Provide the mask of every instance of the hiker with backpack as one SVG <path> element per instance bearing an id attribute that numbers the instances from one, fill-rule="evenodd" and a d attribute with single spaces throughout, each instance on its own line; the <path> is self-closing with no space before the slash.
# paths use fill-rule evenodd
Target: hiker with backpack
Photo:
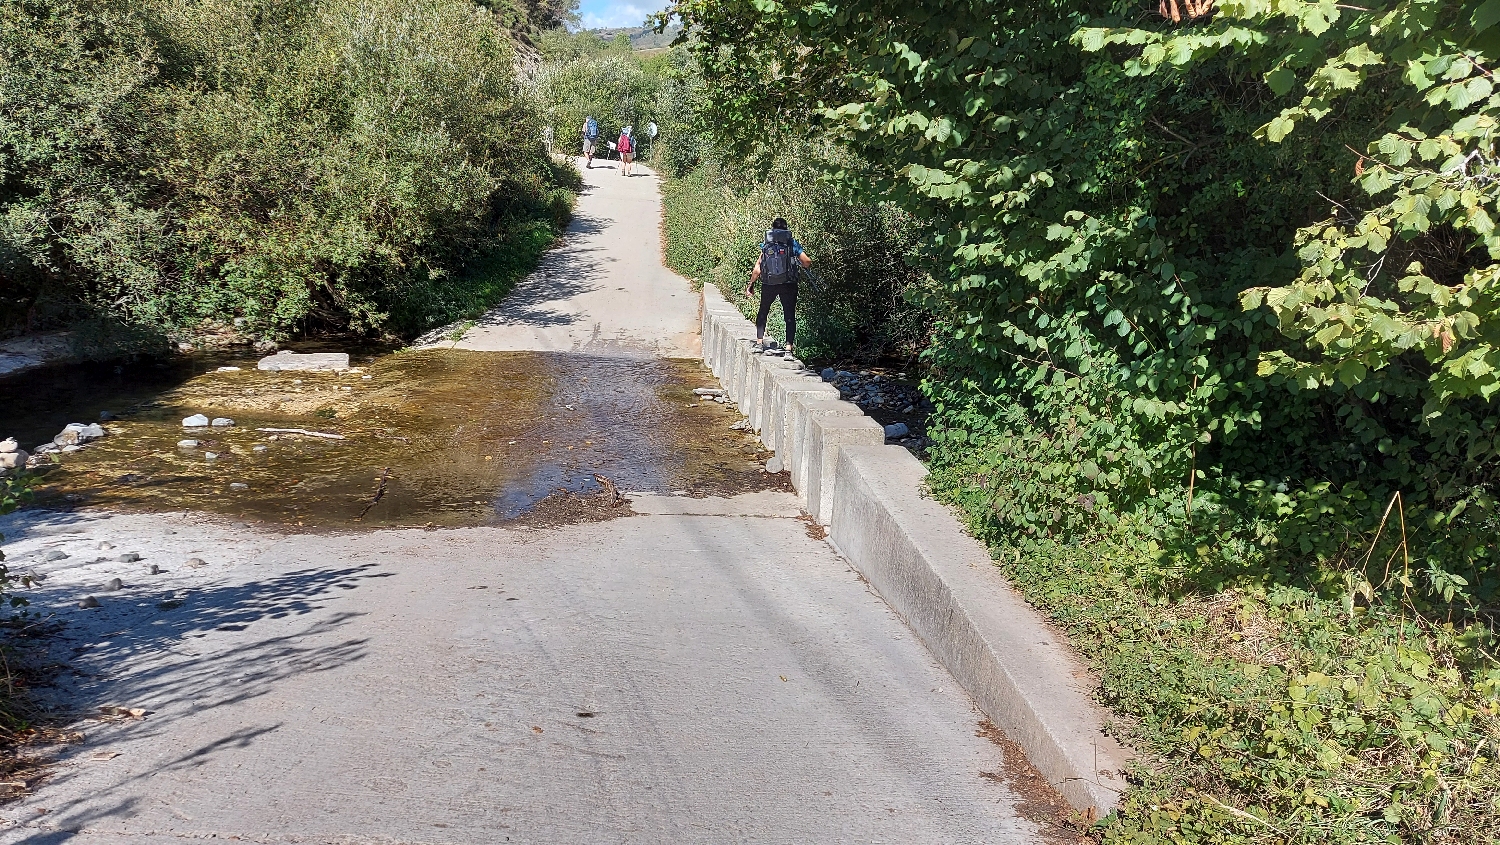
<path id="1" fill-rule="evenodd" d="M 747 298 L 752 296 L 755 281 L 761 281 L 760 306 L 755 323 L 757 331 L 757 344 L 762 350 L 766 348 L 765 331 L 772 304 L 779 298 L 782 304 L 786 333 L 786 351 L 793 354 L 796 330 L 797 278 L 800 270 L 810 269 L 812 262 L 792 235 L 785 219 L 779 217 L 774 220 L 761 245 L 761 254 L 754 267 L 744 293 Z"/>
<path id="2" fill-rule="evenodd" d="M 622 131 L 617 143 L 617 147 L 622 163 L 621 175 L 630 176 L 633 158 L 632 127 L 627 126 Z"/>
<path id="3" fill-rule="evenodd" d="M 582 130 L 583 144 L 583 153 L 586 159 L 586 169 L 591 169 L 597 141 L 599 134 L 599 128 L 595 119 L 591 115 L 586 117 Z"/>

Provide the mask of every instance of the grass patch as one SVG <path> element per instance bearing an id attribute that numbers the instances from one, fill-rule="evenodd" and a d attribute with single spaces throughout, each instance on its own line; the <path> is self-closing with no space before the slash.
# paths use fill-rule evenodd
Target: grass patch
<path id="1" fill-rule="evenodd" d="M 1111 730 L 1144 755 L 1121 808 L 1095 828 L 1100 841 L 1115 843 L 1474 843 L 1500 840 L 1500 666 L 1489 621 L 1482 614 L 1441 618 L 1419 612 L 1398 587 L 1382 594 L 1362 582 L 1284 566 L 1287 551 L 1164 541 L 1159 527 L 1123 517 L 1083 542 L 1036 539 L 1018 542 L 1004 528 L 988 481 L 973 457 L 983 446 L 938 455 L 929 482 L 936 495 L 957 507 L 1014 585 L 1061 626 L 1101 679 L 1099 697 L 1121 717 Z"/>
<path id="2" fill-rule="evenodd" d="M 402 334 L 415 336 L 433 328 L 455 322 L 476 320 L 513 290 L 516 284 L 535 270 L 543 255 L 557 243 L 562 227 L 556 219 L 547 218 L 519 220 L 449 276 L 422 281 L 418 290 L 403 292 L 398 308 L 392 315 L 392 325 L 400 328 Z"/>

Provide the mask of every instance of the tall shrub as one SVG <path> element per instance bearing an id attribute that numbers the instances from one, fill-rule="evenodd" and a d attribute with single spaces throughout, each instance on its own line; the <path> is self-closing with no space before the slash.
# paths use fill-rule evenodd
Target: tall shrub
<path id="1" fill-rule="evenodd" d="M 453 316 L 466 267 L 479 254 L 513 238 L 530 243 L 532 221 L 551 222 L 556 190 L 568 182 L 543 155 L 540 122 L 516 89 L 513 39 L 492 12 L 462 0 L 212 0 L 200 3 L 3 0 L 0 45 L 0 260 L 28 306 L 53 300 L 161 333 L 190 332 L 205 322 L 237 321 L 253 336 L 278 337 L 313 330 L 414 332 Z"/>

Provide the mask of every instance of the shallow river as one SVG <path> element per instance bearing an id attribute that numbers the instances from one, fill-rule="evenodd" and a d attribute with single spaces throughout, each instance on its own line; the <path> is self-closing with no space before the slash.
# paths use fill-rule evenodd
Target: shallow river
<path id="1" fill-rule="evenodd" d="M 204 511 L 309 529 L 393 525 L 477 525 L 516 520 L 554 522 L 597 516 L 602 477 L 624 491 L 708 495 L 779 487 L 785 481 L 761 471 L 766 456 L 755 439 L 729 429 L 740 416 L 730 407 L 699 400 L 692 388 L 717 386 L 706 369 L 697 361 L 596 357 L 574 353 L 507 353 L 423 349 L 354 359 L 361 372 L 258 372 L 254 359 L 204 358 L 161 364 L 54 367 L 0 380 L 0 436 L 15 435 L 28 450 L 72 422 L 93 422 L 106 410 L 118 418 L 105 424 L 110 436 L 66 456 L 38 487 L 37 506 Z M 193 413 L 234 418 L 235 427 L 184 431 L 180 421 Z M 256 428 L 296 428 L 344 436 L 344 440 L 261 432 Z M 195 449 L 177 446 L 184 438 L 201 441 Z M 239 372 L 215 372 L 223 364 L 243 367 Z"/>

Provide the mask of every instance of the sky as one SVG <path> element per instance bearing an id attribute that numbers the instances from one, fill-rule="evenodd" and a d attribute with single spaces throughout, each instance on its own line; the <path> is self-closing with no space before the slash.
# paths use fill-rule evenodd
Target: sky
<path id="1" fill-rule="evenodd" d="M 579 10 L 581 18 L 581 27 L 587 29 L 639 26 L 643 24 L 647 16 L 663 9 L 668 4 L 663 0 L 582 0 Z"/>

